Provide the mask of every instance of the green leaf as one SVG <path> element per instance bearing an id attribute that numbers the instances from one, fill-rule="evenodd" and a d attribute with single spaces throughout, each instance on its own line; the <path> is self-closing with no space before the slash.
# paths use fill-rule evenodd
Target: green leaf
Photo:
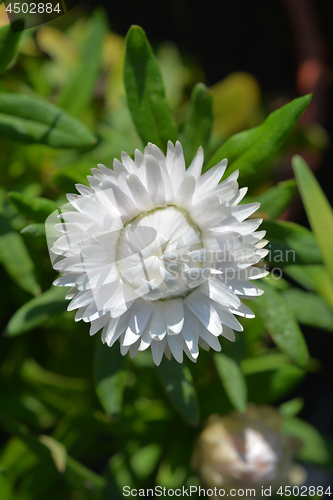
<path id="1" fill-rule="evenodd" d="M 265 354 L 255 357 L 246 359 L 241 362 L 242 371 L 246 376 L 249 397 L 248 400 L 258 404 L 265 404 L 279 400 L 284 397 L 298 385 L 303 379 L 306 373 L 305 371 L 290 363 L 290 359 L 285 354 L 274 353 Z"/>
<path id="2" fill-rule="evenodd" d="M 149 142 L 154 143 L 165 152 L 168 140 L 175 142 L 177 138 L 177 134 L 176 125 L 165 97 L 164 87 L 159 67 L 143 29 L 138 26 L 132 26 L 129 31 L 126 38 L 126 51 L 124 67 L 124 80 L 128 104 L 135 126 L 140 137 L 145 145 Z"/>
<path id="3" fill-rule="evenodd" d="M 115 418 L 119 417 L 122 409 L 124 385 L 125 385 L 126 372 L 125 367 L 125 359 L 115 347 L 111 349 L 98 338 L 97 348 L 94 365 L 94 371 L 96 383 L 96 393 L 105 412 Z"/>
<path id="4" fill-rule="evenodd" d="M 40 440 L 31 433 L 25 424 L 17 421 L 5 413 L 1 409 L 0 414 L 0 423 L 7 433 L 17 436 L 37 455 L 40 460 L 49 466 L 48 468 L 60 474 L 56 466 L 63 462 L 65 451 L 62 444 L 57 442 L 52 438 L 47 440 L 47 445 Z M 99 499 L 107 487 L 106 480 L 71 457 L 67 455 L 66 460 L 66 466 L 64 470 L 64 475 L 67 481 L 76 489 L 78 488 L 89 494 L 88 498 Z M 57 476 L 52 476 L 52 480 L 57 478 Z M 44 437 L 49 439 L 49 436 Z M 58 478 L 62 477 L 59 475 Z"/>
<path id="5" fill-rule="evenodd" d="M 273 266 L 282 266 L 296 264 L 318 264 L 322 263 L 321 253 L 317 243 L 311 231 L 295 223 L 283 221 L 263 221 L 260 229 L 267 230 L 267 238 L 270 242 L 264 247 L 270 251 L 265 260 Z"/>
<path id="6" fill-rule="evenodd" d="M 26 303 L 16 312 L 10 320 L 6 328 L 5 333 L 8 336 L 16 336 L 30 331 L 46 322 L 52 316 L 66 309 L 66 304 L 65 300 L 66 290 L 62 287 L 52 287 L 52 288 Z"/>
<path id="7" fill-rule="evenodd" d="M 312 229 L 315 235 L 319 245 L 324 263 L 333 280 L 333 211 L 318 182 L 305 161 L 299 156 L 294 156 L 292 162 L 293 167 L 301 197 Z"/>
<path id="8" fill-rule="evenodd" d="M 278 183 L 278 185 L 272 188 L 265 191 L 265 192 L 254 197 L 250 197 L 248 196 L 244 199 L 244 203 L 260 202 L 260 213 L 264 213 L 266 218 L 268 216 L 273 219 L 277 218 L 283 213 L 295 196 L 297 191 L 295 179 L 288 180 Z"/>
<path id="9" fill-rule="evenodd" d="M 15 21 L 11 24 L 6 25 L 0 29 L 0 74 L 4 71 L 14 56 L 18 46 L 21 37 L 21 33 L 24 28 L 24 20 L 20 19 Z M 17 29 L 13 30 L 12 27 Z"/>
<path id="10" fill-rule="evenodd" d="M 299 323 L 316 328 L 319 328 L 333 332 L 333 310 L 323 298 L 316 294 L 303 291 L 303 290 L 293 288 L 282 292 L 283 299 L 288 303 L 290 309 L 293 313 Z"/>
<path id="11" fill-rule="evenodd" d="M 0 491 L 1 499 L 4 500 L 13 500 L 14 496 L 11 483 L 7 475 L 3 474 L 1 470 L 0 471 Z"/>
<path id="12" fill-rule="evenodd" d="M 229 166 L 227 171 L 228 175 L 239 168 L 240 173 L 239 179 L 241 183 L 258 171 L 262 165 L 274 155 L 282 143 L 310 102 L 313 95 L 309 94 L 292 101 L 269 115 L 262 125 L 248 131 L 242 132 L 232 137 L 224 143 L 207 164 L 204 170 L 208 170 L 224 158 L 228 158 Z"/>
<path id="13" fill-rule="evenodd" d="M 323 437 L 312 425 L 298 418 L 288 418 L 284 420 L 282 428 L 283 432 L 296 438 L 300 439 L 303 445 L 298 455 L 298 458 L 305 461 L 322 465 L 326 465 L 333 466 L 333 449 L 332 444 L 328 442 L 327 438 Z"/>
<path id="14" fill-rule="evenodd" d="M 279 406 L 279 411 L 281 415 L 285 418 L 294 417 L 301 411 L 304 405 L 304 400 L 301 398 L 295 398 L 293 399 L 288 401 L 284 403 Z"/>
<path id="15" fill-rule="evenodd" d="M 331 306 L 333 309 L 333 286 L 332 281 L 326 271 L 323 265 L 311 265 L 303 266 L 291 265 L 285 267 L 284 270 L 290 277 L 305 288 L 311 291 L 314 291 L 321 295 Z"/>
<path id="16" fill-rule="evenodd" d="M 26 144 L 40 143 L 55 148 L 74 148 L 82 150 L 89 149 L 95 145 L 97 141 L 93 134 L 79 121 L 69 115 L 63 110 L 39 98 L 27 95 L 0 92 L 0 133 L 3 137 Z"/>
<path id="17" fill-rule="evenodd" d="M 86 379 L 74 377 L 70 377 L 49 371 L 40 366 L 34 359 L 28 358 L 23 363 L 20 370 L 20 375 L 23 380 L 35 386 L 40 387 L 44 386 L 63 391 L 82 392 L 87 391 L 88 385 Z"/>
<path id="18" fill-rule="evenodd" d="M 41 223 L 37 223 L 39 224 L 30 224 L 21 230 L 21 234 L 30 235 L 28 236 L 36 237 L 40 237 L 45 238 L 46 234 L 45 229 L 45 224 Z"/>
<path id="19" fill-rule="evenodd" d="M 153 473 L 157 466 L 163 450 L 159 443 L 152 443 L 140 448 L 131 456 L 130 463 L 132 469 L 137 477 L 141 479 L 146 479 Z"/>
<path id="20" fill-rule="evenodd" d="M 265 293 L 256 299 L 255 304 L 252 306 L 263 320 L 266 328 L 274 341 L 281 351 L 287 354 L 289 358 L 301 367 L 305 367 L 308 362 L 309 356 L 306 344 L 303 335 L 293 314 L 279 292 L 262 281 L 261 286 Z"/>
<path id="21" fill-rule="evenodd" d="M 212 95 L 204 84 L 198 83 L 194 88 L 192 92 L 187 120 L 185 122 L 182 137 L 182 142 L 185 158 L 189 162 L 192 160 L 199 146 L 202 146 L 205 151 L 209 140 L 213 122 L 212 105 Z"/>
<path id="22" fill-rule="evenodd" d="M 163 357 L 161 364 L 156 368 L 160 378 L 163 387 L 171 402 L 182 416 L 193 426 L 198 426 L 200 417 L 199 416 L 199 410 L 196 392 L 190 370 L 185 366 L 176 362 L 172 357 L 171 361 Z"/>
<path id="23" fill-rule="evenodd" d="M 259 83 L 251 74 L 244 72 L 233 72 L 225 77 L 222 81 L 216 83 L 210 88 L 213 96 L 214 132 L 221 137 L 228 137 L 236 133 L 246 129 L 253 124 L 260 112 L 261 94 Z"/>
<path id="24" fill-rule="evenodd" d="M 51 200 L 45 198 L 39 197 L 35 197 L 27 195 L 17 192 L 11 192 L 7 194 L 9 200 L 23 216 L 34 221 L 38 223 L 45 223 L 46 218 L 53 212 L 58 210 L 59 204 Z"/>
<path id="25" fill-rule="evenodd" d="M 247 404 L 247 390 L 245 378 L 240 367 L 234 359 L 221 353 L 219 353 L 214 355 L 214 360 L 216 368 L 226 392 L 235 409 L 240 412 L 245 411 Z"/>
<path id="26" fill-rule="evenodd" d="M 56 440 L 50 436 L 44 435 L 39 436 L 39 441 L 43 444 L 49 449 L 55 465 L 58 471 L 62 473 L 65 471 L 66 467 L 67 455 L 67 451 L 64 445 Z"/>
<path id="27" fill-rule="evenodd" d="M 285 354 L 279 353 L 270 353 L 270 354 L 254 357 L 242 360 L 241 364 L 242 370 L 245 375 L 250 375 L 255 373 L 259 373 L 267 371 L 273 371 L 277 369 L 283 365 L 289 363 L 289 358 Z"/>
<path id="28" fill-rule="evenodd" d="M 24 290 L 33 295 L 37 295 L 41 292 L 40 287 L 34 275 L 34 265 L 25 244 L 23 238 L 20 234 L 13 231 L 5 217 L 0 215 L 0 260 L 10 277 Z"/>
<path id="29" fill-rule="evenodd" d="M 61 91 L 58 99 L 57 104 L 72 115 L 79 116 L 89 105 L 92 99 L 96 81 L 102 70 L 102 50 L 103 40 L 106 34 L 107 30 L 106 14 L 101 10 L 95 10 L 89 20 L 87 34 L 80 52 L 79 60 L 74 66 L 69 75 L 64 86 Z"/>

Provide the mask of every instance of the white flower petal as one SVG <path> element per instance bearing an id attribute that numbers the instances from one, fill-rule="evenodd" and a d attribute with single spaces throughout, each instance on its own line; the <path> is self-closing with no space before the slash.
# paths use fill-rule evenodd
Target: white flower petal
<path id="1" fill-rule="evenodd" d="M 218 314 L 215 309 L 211 300 L 207 297 L 201 293 L 197 292 L 192 292 L 184 301 L 187 307 L 196 315 L 199 320 L 206 328 L 210 332 L 214 335 L 217 336 L 221 334 L 222 330 L 221 322 Z"/>
<path id="2" fill-rule="evenodd" d="M 187 174 L 189 174 L 195 178 L 197 180 L 199 179 L 201 174 L 204 158 L 204 152 L 202 147 L 200 146 L 197 151 L 195 156 L 192 161 L 192 162 L 187 170 Z"/>
<path id="3" fill-rule="evenodd" d="M 183 343 L 184 341 L 181 335 L 177 334 L 179 335 L 169 335 L 167 336 L 167 340 L 171 353 L 178 363 L 182 363 L 183 361 Z"/>
<path id="4" fill-rule="evenodd" d="M 169 300 L 165 301 L 165 315 L 168 329 L 172 330 L 173 333 L 176 334 L 180 333 L 183 327 L 184 323 L 184 316 L 183 299 L 175 299 L 173 300 Z"/>
<path id="5" fill-rule="evenodd" d="M 154 340 L 152 341 L 151 346 L 153 360 L 156 366 L 159 366 L 161 362 L 166 345 L 166 337 L 164 337 L 164 339 L 160 341 Z"/>

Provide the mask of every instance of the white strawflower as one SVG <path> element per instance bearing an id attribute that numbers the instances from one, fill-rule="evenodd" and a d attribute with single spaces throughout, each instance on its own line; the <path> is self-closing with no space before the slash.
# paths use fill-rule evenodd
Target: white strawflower
<path id="1" fill-rule="evenodd" d="M 166 157 L 156 145 L 149 143 L 143 154 L 136 149 L 134 161 L 123 152 L 121 162 L 115 159 L 112 170 L 100 164 L 88 178 L 91 187 L 76 185 L 80 195 L 68 195 L 71 211 L 61 214 L 63 221 L 54 227 L 63 234 L 54 242 L 51 253 L 58 255 L 53 265 L 63 276 L 55 281 L 55 285 L 72 287 L 66 297 L 72 299 L 67 310 L 77 309 L 76 319 L 91 322 L 90 335 L 102 329 L 102 341 L 111 347 L 119 338 L 122 354 L 129 352 L 131 357 L 151 346 L 153 360 L 157 366 L 165 353 L 169 360 L 172 356 L 180 363 L 183 359 L 183 351 L 194 362 L 199 355 L 199 345 L 205 349 L 222 350 L 218 338 L 220 334 L 233 342 L 235 338 L 234 330 L 242 331 L 242 327 L 233 314 L 254 318 L 253 312 L 239 299 L 253 298 L 263 292 L 248 280 L 257 279 L 268 273 L 256 265 L 268 251 L 262 249 L 266 242 L 263 238 L 265 231 L 256 231 L 262 219 L 243 220 L 259 208 L 259 202 L 237 206 L 247 192 L 246 188 L 238 189 L 238 171 L 219 184 L 227 165 L 226 159 L 201 176 L 203 153 L 201 146 L 187 171 L 181 144 L 169 142 Z"/>
<path id="2" fill-rule="evenodd" d="M 227 497 L 233 488 L 256 488 L 256 496 L 261 497 L 261 488 L 273 487 L 273 495 L 280 486 L 302 484 L 305 479 L 305 471 L 299 466 L 293 463 L 293 459 L 301 447 L 301 442 L 297 439 L 283 434 L 282 429 L 283 420 L 275 408 L 267 406 L 259 407 L 250 404 L 243 414 L 232 412 L 225 416 L 213 415 L 209 418 L 205 427 L 197 441 L 192 459 L 192 466 L 198 471 L 202 484 L 209 488 L 224 488 Z"/>

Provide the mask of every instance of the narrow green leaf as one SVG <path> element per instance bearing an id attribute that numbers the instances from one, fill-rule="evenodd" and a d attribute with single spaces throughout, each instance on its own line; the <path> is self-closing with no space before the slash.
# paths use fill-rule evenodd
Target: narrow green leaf
<path id="1" fill-rule="evenodd" d="M 129 31 L 126 38 L 126 51 L 124 69 L 124 79 L 128 105 L 136 128 L 139 135 L 145 145 L 149 142 L 154 143 L 165 152 L 168 140 L 175 142 L 177 138 L 177 134 L 176 125 L 165 97 L 165 92 L 160 70 L 150 45 L 142 28 L 138 26 L 132 26 Z"/>
<path id="2" fill-rule="evenodd" d="M 17 209 L 20 213 L 28 219 L 30 219 L 38 223 L 44 223 L 47 218 L 53 211 L 57 211 L 60 204 L 46 198 L 29 196 L 18 192 L 11 192 L 7 194 L 9 200 Z"/>
<path id="3" fill-rule="evenodd" d="M 307 422 L 295 417 L 285 418 L 282 428 L 283 432 L 293 437 L 300 439 L 302 443 L 302 446 L 298 454 L 298 458 L 305 461 L 322 465 L 333 466 L 333 450 L 332 443 L 329 442 L 326 437 L 322 436 L 319 431 Z"/>
<path id="4" fill-rule="evenodd" d="M 23 238 L 20 234 L 13 231 L 8 222 L 4 217 L 0 215 L 0 260 L 10 277 L 24 290 L 33 295 L 38 295 L 40 292 L 40 287 L 34 275 L 34 265 L 25 244 Z"/>
<path id="5" fill-rule="evenodd" d="M 326 197 L 314 175 L 304 160 L 299 156 L 294 156 L 292 162 L 298 186 L 312 230 L 314 232 L 320 248 L 324 263 L 333 280 L 333 211 Z"/>
<path id="6" fill-rule="evenodd" d="M 271 158 L 278 149 L 282 143 L 310 102 L 313 95 L 309 94 L 292 101 L 276 111 L 270 114 L 262 125 L 253 129 L 237 134 L 226 141 L 214 155 L 205 167 L 206 171 L 224 158 L 228 158 L 229 163 L 228 174 L 238 169 L 240 170 L 240 180 L 242 183 L 249 177 L 256 173 L 265 162 Z"/>
<path id="7" fill-rule="evenodd" d="M 263 125 L 247 130 L 235 134 L 222 144 L 222 145 L 210 159 L 203 168 L 203 172 L 207 171 L 221 161 L 222 159 L 227 158 L 228 160 L 229 167 L 260 138 L 260 128 Z"/>
<path id="8" fill-rule="evenodd" d="M 277 369 L 285 364 L 289 364 L 290 362 L 289 358 L 285 354 L 279 353 L 270 353 L 270 354 L 249 358 L 242 360 L 241 363 L 242 370 L 245 375 L 250 375 L 255 373 L 259 373 L 267 371 L 272 371 Z"/>
<path id="9" fill-rule="evenodd" d="M 303 291 L 303 290 L 292 288 L 283 292 L 282 291 L 282 296 L 295 316 L 298 322 L 302 324 L 316 328 L 319 328 L 333 332 L 333 310 L 323 298 L 316 294 Z"/>
<path id="10" fill-rule="evenodd" d="M 330 305 L 333 309 L 333 286 L 332 282 L 323 265 L 309 265 L 305 266 L 289 265 L 284 268 L 285 272 L 294 280 L 308 290 L 318 292 Z"/>
<path id="11" fill-rule="evenodd" d="M 61 375 L 47 370 L 40 366 L 33 358 L 28 358 L 23 363 L 20 370 L 20 375 L 24 381 L 28 382 L 28 383 L 38 387 L 45 386 L 57 389 L 62 391 L 83 392 L 87 391 L 88 387 L 88 383 L 86 379 Z"/>
<path id="12" fill-rule="evenodd" d="M 21 36 L 21 32 L 23 31 L 24 27 L 24 20 L 20 19 L 15 21 L 11 24 L 6 25 L 0 29 L 0 74 L 4 71 L 14 56 Z M 17 29 L 13 30 L 12 27 Z"/>
<path id="13" fill-rule="evenodd" d="M 287 354 L 289 358 L 301 367 L 305 367 L 308 362 L 309 356 L 306 344 L 303 335 L 293 314 L 279 292 L 261 280 L 261 286 L 264 290 L 264 295 L 258 297 L 253 306 L 255 310 L 263 320 L 266 327 L 272 338 L 281 351 Z"/>
<path id="14" fill-rule="evenodd" d="M 96 392 L 103 408 L 107 414 L 111 415 L 115 418 L 119 417 L 122 409 L 124 385 L 126 376 L 125 363 L 125 359 L 116 348 L 111 349 L 98 338 L 97 348 L 95 358 L 94 369 L 96 384 Z"/>
<path id="15" fill-rule="evenodd" d="M 89 105 L 92 99 L 96 81 L 102 69 L 102 48 L 103 40 L 107 31 L 106 14 L 101 10 L 95 10 L 89 20 L 87 34 L 80 52 L 79 60 L 74 66 L 69 75 L 65 84 L 60 93 L 57 104 L 72 115 L 79 116 Z"/>
<path id="16" fill-rule="evenodd" d="M 65 471 L 66 467 L 67 455 L 67 451 L 64 445 L 56 440 L 50 436 L 44 435 L 39 436 L 39 441 L 43 444 L 49 449 L 55 465 L 57 470 L 62 473 Z"/>
<path id="17" fill-rule="evenodd" d="M 295 196 L 297 191 L 295 179 L 288 180 L 278 183 L 278 185 L 265 191 L 265 192 L 254 197 L 250 197 L 248 196 L 244 199 L 244 203 L 260 202 L 260 213 L 264 213 L 266 217 L 268 216 L 273 219 L 277 218 L 283 213 Z"/>
<path id="18" fill-rule="evenodd" d="M 281 415 L 285 418 L 294 417 L 301 411 L 304 405 L 304 400 L 301 398 L 295 398 L 293 399 L 288 401 L 284 403 L 279 406 L 279 411 Z"/>
<path id="19" fill-rule="evenodd" d="M 189 163 L 192 160 L 199 146 L 202 146 L 205 151 L 210 137 L 213 122 L 212 101 L 212 94 L 204 84 L 198 83 L 193 89 L 190 101 L 189 110 L 186 122 L 185 121 L 182 137 L 182 142 L 185 158 Z"/>
<path id="20" fill-rule="evenodd" d="M 79 121 L 69 115 L 63 110 L 39 98 L 27 95 L 0 92 L 0 133 L 3 137 L 26 144 L 40 143 L 55 148 L 74 148 L 82 150 L 91 148 L 95 145 L 97 141 L 93 134 Z"/>
<path id="21" fill-rule="evenodd" d="M 260 228 L 267 231 L 267 238 L 270 242 L 264 247 L 270 251 L 265 260 L 271 264 L 278 267 L 287 265 L 298 264 L 318 264 L 322 263 L 321 253 L 315 238 L 311 231 L 295 223 L 283 221 L 263 221 Z"/>
<path id="22" fill-rule="evenodd" d="M 21 230 L 21 234 L 25 234 L 34 237 L 40 237 L 45 238 L 46 234 L 45 229 L 45 224 L 41 223 L 37 223 L 39 224 L 30 224 Z"/>
<path id="23" fill-rule="evenodd" d="M 8 336 L 16 336 L 28 332 L 41 325 L 54 315 L 66 309 L 65 295 L 67 290 L 62 287 L 52 287 L 52 288 L 26 303 L 16 312 L 10 320 L 6 328 L 5 333 Z"/>
<path id="24" fill-rule="evenodd" d="M 217 371 L 221 379 L 221 381 L 230 400 L 236 410 L 240 412 L 245 411 L 247 404 L 247 390 L 245 378 L 241 369 L 235 360 L 221 353 L 219 353 L 214 355 L 214 360 Z"/>
<path id="25" fill-rule="evenodd" d="M 156 368 L 160 378 L 163 387 L 171 402 L 182 416 L 192 425 L 197 426 L 199 423 L 199 410 L 196 392 L 190 370 L 185 366 L 178 363 L 173 359 L 170 361 L 163 357 L 161 364 Z"/>

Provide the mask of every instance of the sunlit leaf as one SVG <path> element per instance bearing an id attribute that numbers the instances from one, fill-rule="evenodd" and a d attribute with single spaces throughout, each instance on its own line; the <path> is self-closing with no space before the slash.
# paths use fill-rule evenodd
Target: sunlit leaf
<path id="1" fill-rule="evenodd" d="M 270 159 L 279 148 L 284 139 L 293 127 L 310 102 L 312 95 L 309 94 L 292 101 L 276 111 L 270 114 L 263 124 L 253 129 L 235 135 L 225 142 L 213 156 L 204 169 L 207 170 L 226 157 L 230 163 L 227 171 L 228 175 L 239 168 L 240 174 L 240 182 L 243 183 L 248 178 L 256 173 L 266 161 Z"/>
<path id="2" fill-rule="evenodd" d="M 156 443 L 152 443 L 148 445 L 140 448 L 139 450 L 132 455 L 130 462 L 131 467 L 135 473 L 135 475 L 141 479 L 145 479 L 149 477 L 153 472 L 157 466 L 159 460 L 163 450 L 160 444 Z"/>
<path id="3" fill-rule="evenodd" d="M 126 38 L 126 50 L 124 70 L 124 79 L 128 105 L 138 133 L 145 146 L 149 142 L 154 143 L 165 152 L 168 140 L 175 142 L 177 138 L 177 133 L 176 126 L 169 107 L 165 97 L 164 87 L 160 71 L 157 62 L 144 32 L 139 26 L 132 26 L 129 31 Z"/>
<path id="4" fill-rule="evenodd" d="M 212 95 L 204 84 L 198 83 L 194 88 L 192 92 L 187 119 L 184 125 L 182 137 L 182 142 L 185 158 L 189 162 L 192 160 L 199 146 L 202 146 L 205 151 L 209 140 L 213 122 L 212 107 Z"/>
<path id="5" fill-rule="evenodd" d="M 164 358 L 159 366 L 156 368 L 165 391 L 175 408 L 191 425 L 197 426 L 199 422 L 199 411 L 195 387 L 194 388 L 193 379 L 190 370 L 185 366 L 178 363 L 173 359 L 170 362 L 168 359 Z"/>
<path id="6" fill-rule="evenodd" d="M 24 290 L 33 295 L 38 295 L 40 292 L 40 286 L 38 283 L 34 274 L 34 265 L 26 246 L 22 236 L 18 233 L 12 230 L 7 220 L 0 214 L 0 261 L 12 279 Z"/>
<path id="7" fill-rule="evenodd" d="M 16 312 L 10 320 L 6 328 L 5 334 L 8 336 L 16 336 L 27 332 L 41 325 L 54 315 L 66 309 L 66 303 L 65 298 L 66 292 L 65 288 L 53 287 L 52 288 L 26 303 Z"/>
<path id="8" fill-rule="evenodd" d="M 240 367 L 234 359 L 221 353 L 214 354 L 214 360 L 216 368 L 226 392 L 235 409 L 241 412 L 245 411 L 247 404 L 247 390 L 245 378 Z"/>
<path id="9" fill-rule="evenodd" d="M 95 10 L 91 17 L 89 18 L 88 31 L 82 46 L 78 62 L 74 66 L 67 79 L 66 83 L 61 91 L 57 101 L 58 105 L 68 111 L 71 115 L 78 116 L 87 108 L 92 99 L 96 81 L 102 69 L 102 46 L 104 37 L 107 31 L 106 14 L 100 10 Z"/>
<path id="10" fill-rule="evenodd" d="M 126 376 L 125 359 L 115 347 L 111 349 L 107 345 L 102 343 L 100 339 L 98 339 L 94 365 L 94 369 L 96 384 L 96 393 L 105 412 L 115 418 L 119 417 L 122 409 L 124 385 Z"/>
<path id="11" fill-rule="evenodd" d="M 66 467 L 67 455 L 67 451 L 64 445 L 56 440 L 50 436 L 44 435 L 39 436 L 39 441 L 45 445 L 49 449 L 55 465 L 57 469 L 61 473 L 65 471 Z"/>
<path id="12" fill-rule="evenodd" d="M 264 294 L 256 299 L 255 304 L 252 306 L 257 312 L 263 320 L 266 328 L 274 341 L 281 351 L 285 353 L 297 364 L 302 367 L 307 365 L 309 357 L 307 347 L 303 335 L 293 314 L 285 301 L 279 292 L 267 284 L 262 281 L 260 285 L 264 290 Z"/>
<path id="13" fill-rule="evenodd" d="M 318 264 L 322 263 L 321 253 L 315 238 L 309 229 L 292 222 L 282 221 L 268 221 L 264 220 L 260 228 L 267 231 L 266 237 L 269 241 L 265 248 L 269 250 L 269 254 L 264 259 L 271 264 L 278 267 L 287 265 L 298 264 Z"/>
<path id="14" fill-rule="evenodd" d="M 333 280 L 333 278 L 333 211 L 326 197 L 314 175 L 304 160 L 299 156 L 295 156 L 292 162 L 298 186 L 310 224 L 318 242 L 325 265 Z"/>
<path id="15" fill-rule="evenodd" d="M 0 74 L 4 71 L 14 56 L 17 49 L 18 44 L 20 40 L 22 32 L 24 28 L 24 20 L 20 19 L 15 21 L 11 24 L 6 25 L 0 29 Z"/>
<path id="16" fill-rule="evenodd" d="M 36 197 L 25 195 L 21 193 L 17 192 L 10 192 L 7 196 L 9 200 L 17 209 L 20 213 L 28 219 L 30 219 L 38 223 L 43 223 L 52 212 L 57 210 L 59 203 L 54 202 L 46 198 Z"/>
<path id="17" fill-rule="evenodd" d="M 296 288 L 292 288 L 281 293 L 289 308 L 294 314 L 298 322 L 302 324 L 316 328 L 319 328 L 333 332 L 333 310 L 324 299 L 315 293 L 310 293 Z"/>
<path id="18" fill-rule="evenodd" d="M 279 406 L 279 411 L 281 415 L 285 418 L 294 417 L 301 411 L 304 405 L 304 400 L 301 398 L 295 398 L 293 399 L 288 401 L 284 403 Z"/>
<path id="19" fill-rule="evenodd" d="M 288 180 L 278 183 L 278 185 L 267 190 L 265 192 L 254 197 L 250 197 L 248 196 L 244 199 L 244 203 L 259 202 L 261 205 L 259 210 L 263 217 L 265 214 L 265 218 L 268 216 L 273 219 L 277 218 L 283 213 L 295 196 L 297 191 L 295 179 Z"/>
<path id="20" fill-rule="evenodd" d="M 213 96 L 214 126 L 214 131 L 225 137 L 245 129 L 253 125 L 253 120 L 258 111 L 261 91 L 258 82 L 251 74 L 243 72 L 233 72 L 221 81 L 213 85 L 211 89 Z"/>
<path id="21" fill-rule="evenodd" d="M 39 98 L 28 95 L 0 92 L 0 132 L 3 137 L 26 144 L 38 143 L 47 145 L 54 148 L 65 148 L 88 149 L 94 146 L 97 141 L 93 134 L 81 122 L 67 114 L 65 111 Z"/>

